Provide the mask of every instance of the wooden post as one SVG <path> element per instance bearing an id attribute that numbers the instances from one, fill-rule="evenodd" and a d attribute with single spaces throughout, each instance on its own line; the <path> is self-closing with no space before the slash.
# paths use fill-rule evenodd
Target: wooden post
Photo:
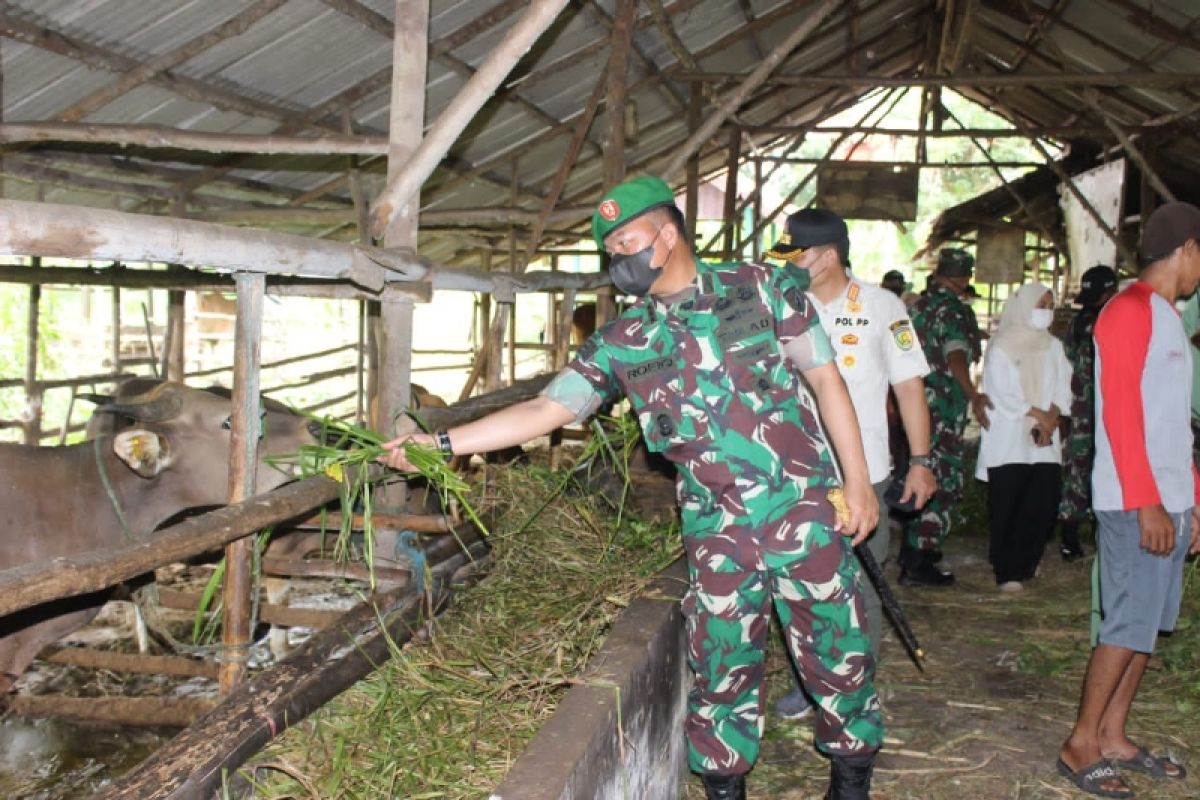
<path id="1" fill-rule="evenodd" d="M 534 0 L 525 14 L 508 32 L 438 119 L 423 141 L 417 136 L 420 145 L 401 163 L 394 149 L 389 148 L 389 177 L 387 185 L 374 204 L 372 225 L 375 236 L 383 235 L 397 216 L 415 215 L 418 190 L 445 156 L 451 146 L 484 103 L 492 96 L 504 78 L 554 20 L 569 0 Z M 395 15 L 397 32 L 420 30 L 422 42 L 427 42 L 428 18 L 428 2 L 424 2 L 418 20 Z M 423 123 L 423 83 L 422 94 L 416 105 L 397 108 L 393 91 L 392 124 L 402 120 L 410 125 L 413 118 Z M 425 49 L 418 57 L 415 51 L 405 48 L 403 56 L 420 62 L 420 73 L 425 74 Z M 418 0 L 397 0 L 397 9 L 409 10 Z M 391 129 L 392 145 L 396 144 L 396 131 Z M 396 62 L 394 49 L 393 70 L 398 69 L 401 62 Z"/>
<path id="2" fill-rule="evenodd" d="M 232 414 L 230 439 L 229 490 L 230 503 L 242 502 L 255 494 L 257 455 L 260 421 L 259 379 L 265 275 L 240 273 L 236 277 L 238 290 L 232 397 Z M 222 634 L 223 656 L 219 678 L 220 691 L 226 695 L 245 678 L 251 632 L 251 594 L 255 587 L 252 564 L 255 541 L 252 535 L 230 543 L 225 550 L 226 568 L 224 590 Z"/>
<path id="3" fill-rule="evenodd" d="M 607 130 L 603 166 L 605 192 L 625 179 L 626 170 L 625 159 L 625 113 L 627 98 L 629 53 L 632 43 L 633 24 L 636 16 L 637 0 L 617 0 L 611 34 L 611 50 L 606 72 L 607 78 L 607 88 L 605 113 Z M 615 316 L 615 304 L 613 294 L 598 292 L 596 302 L 596 322 L 597 328 Z"/>
<path id="4" fill-rule="evenodd" d="M 163 355 L 164 363 L 163 374 L 168 381 L 183 382 L 186 371 L 185 314 L 186 292 L 179 290 L 169 290 L 168 295 L 168 308 L 166 342 Z M 173 264 L 172 269 L 177 267 Z"/>
<path id="5" fill-rule="evenodd" d="M 112 329 L 111 352 L 111 371 L 114 376 L 120 374 L 122 370 L 121 357 L 121 289 L 114 285 L 111 290 L 111 323 Z M 121 267 L 120 262 L 114 262 L 112 268 L 119 271 Z"/>
<path id="6" fill-rule="evenodd" d="M 37 381 L 39 332 L 41 286 L 32 284 L 28 289 L 25 380 L 24 387 L 26 398 L 26 417 L 23 421 L 23 442 L 28 445 L 36 445 L 40 442 L 41 422 L 42 390 Z M 40 267 L 40 258 L 34 258 L 34 268 Z"/>
<path id="7" fill-rule="evenodd" d="M 695 248 L 697 234 L 699 194 L 699 174 L 700 164 L 698 150 L 687 162 L 686 181 L 685 219 L 689 229 L 690 238 Z M 688 132 L 693 132 L 700 126 L 703 103 L 703 82 L 691 82 L 690 93 L 690 100 L 688 108 Z"/>
<path id="8" fill-rule="evenodd" d="M 760 191 L 753 197 L 753 216 L 752 229 L 756 229 L 762 223 L 762 196 Z M 755 262 L 761 261 L 762 251 L 762 236 L 753 236 L 752 241 L 752 257 Z M 755 186 L 763 186 L 763 172 L 761 159 L 754 158 Z"/>
<path id="9" fill-rule="evenodd" d="M 733 261 L 734 253 L 735 232 L 740 230 L 740 220 L 733 219 L 737 203 L 738 166 L 740 159 L 741 131 L 735 124 L 730 131 L 727 159 L 727 175 L 725 185 L 723 216 L 727 225 L 722 248 L 723 261 Z"/>
<path id="10" fill-rule="evenodd" d="M 396 0 L 393 52 L 393 77 L 390 111 L 390 142 L 388 160 L 388 183 L 392 186 L 421 144 L 424 117 L 430 0 Z M 411 356 L 413 329 L 413 307 L 411 302 L 383 302 L 381 312 L 380 359 L 378 383 L 379 392 L 373 428 L 390 438 L 394 430 L 393 420 L 409 403 L 411 388 Z M 416 247 L 420 187 L 423 178 L 397 199 L 397 207 L 385 215 L 386 226 L 376 226 L 375 234 L 382 235 L 385 247 Z M 395 484 L 396 488 L 385 491 L 384 504 L 395 507 L 402 506 L 405 500 L 402 484 Z"/>

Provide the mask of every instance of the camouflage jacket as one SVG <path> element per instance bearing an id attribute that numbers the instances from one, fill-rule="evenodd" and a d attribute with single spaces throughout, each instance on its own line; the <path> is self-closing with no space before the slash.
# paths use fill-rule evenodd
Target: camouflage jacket
<path id="1" fill-rule="evenodd" d="M 966 398 L 964 392 L 951 373 L 948 355 L 955 349 L 965 349 L 969 363 L 973 363 L 981 357 L 980 334 L 973 310 L 948 288 L 935 283 L 911 306 L 910 315 L 931 371 L 925 378 L 926 393 L 942 402 L 936 404 L 950 407 L 940 410 L 954 415 L 966 412 Z M 940 413 L 932 407 L 936 403 L 931 402 L 931 412 Z"/>
<path id="2" fill-rule="evenodd" d="M 1095 346 L 1093 336 L 1099 309 L 1083 308 L 1073 319 L 1064 336 L 1064 347 L 1067 358 L 1073 368 L 1071 381 L 1072 399 L 1071 407 L 1067 413 L 1071 418 L 1072 434 L 1089 434 L 1094 431 L 1095 385 Z"/>
<path id="3" fill-rule="evenodd" d="M 655 298 L 644 299 L 590 337 L 567 368 L 581 375 L 606 400 L 621 392 L 629 398 L 649 450 L 662 453 L 677 466 L 684 533 L 713 532 L 735 521 L 753 526 L 777 521 L 800 505 L 821 504 L 816 516 L 826 515 L 825 491 L 838 483 L 833 461 L 817 422 L 813 400 L 802 385 L 798 370 L 780 347 L 798 336 L 822 337 L 827 360 L 833 354 L 804 291 L 807 277 L 761 264 L 706 264 L 697 260 L 699 292 L 670 306 Z"/>

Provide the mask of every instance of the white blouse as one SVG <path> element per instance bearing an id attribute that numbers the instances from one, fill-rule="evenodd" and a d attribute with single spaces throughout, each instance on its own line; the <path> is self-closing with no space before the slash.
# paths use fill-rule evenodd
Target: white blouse
<path id="1" fill-rule="evenodd" d="M 1051 445 L 1038 447 L 1031 436 L 1036 420 L 1027 414 L 1031 406 L 1024 396 L 1017 366 L 1001 347 L 988 347 L 983 368 L 983 390 L 995 407 L 988 411 L 990 426 L 982 431 L 979 456 L 977 461 L 976 478 L 987 481 L 987 468 L 1016 463 L 1062 463 L 1062 446 L 1057 428 L 1053 433 Z M 1035 405 L 1042 410 L 1054 403 L 1064 414 L 1069 412 L 1072 399 L 1070 383 L 1072 370 L 1060 341 L 1054 338 L 1043 355 L 1042 396 Z"/>

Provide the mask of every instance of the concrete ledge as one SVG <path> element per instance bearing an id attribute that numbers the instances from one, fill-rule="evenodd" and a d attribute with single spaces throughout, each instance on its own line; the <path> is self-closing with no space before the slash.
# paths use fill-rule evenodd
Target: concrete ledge
<path id="1" fill-rule="evenodd" d="M 661 573 L 642 595 L 620 614 L 603 646 L 589 664 L 578 685 L 572 688 L 490 798 L 495 800 L 675 800 L 686 760 L 682 724 L 691 679 L 685 656 L 684 626 L 678 603 L 687 588 L 686 566 L 682 558 Z"/>

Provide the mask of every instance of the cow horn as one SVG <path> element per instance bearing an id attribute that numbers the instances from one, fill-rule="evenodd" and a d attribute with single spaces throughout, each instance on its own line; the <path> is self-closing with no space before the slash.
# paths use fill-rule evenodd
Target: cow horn
<path id="1" fill-rule="evenodd" d="M 164 383 L 145 393 L 131 397 L 121 402 L 108 403 L 96 409 L 96 413 L 107 413 L 124 415 L 140 422 L 151 423 L 172 419 L 180 413 L 183 403 L 183 398 L 172 383 Z"/>

